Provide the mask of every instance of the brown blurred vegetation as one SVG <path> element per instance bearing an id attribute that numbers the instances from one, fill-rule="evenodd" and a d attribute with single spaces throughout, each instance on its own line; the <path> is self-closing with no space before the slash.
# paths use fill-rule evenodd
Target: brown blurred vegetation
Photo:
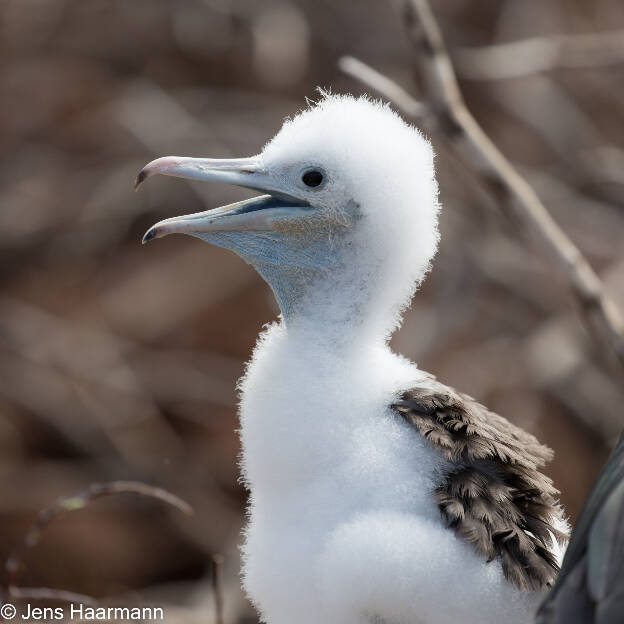
<path id="1" fill-rule="evenodd" d="M 101 597 L 125 594 L 172 605 L 167 615 L 186 621 L 212 621 L 211 564 L 213 553 L 222 553 L 226 622 L 256 621 L 237 588 L 238 551 L 246 494 L 237 482 L 236 384 L 262 325 L 276 318 L 277 310 L 267 286 L 233 254 L 185 237 L 172 237 L 143 249 L 139 239 L 150 224 L 166 216 L 205 209 L 247 196 L 239 189 L 156 178 L 134 195 L 132 179 L 144 163 L 159 155 L 243 156 L 257 153 L 286 117 L 302 107 L 317 85 L 358 93 L 360 88 L 337 71 L 336 60 L 351 53 L 411 87 L 410 50 L 394 5 L 380 1 L 250 0 L 0 0 L 0 122 L 2 145 L 0 160 L 0 559 L 5 559 L 40 509 L 97 481 L 131 478 L 167 488 L 196 508 L 190 520 L 156 502 L 126 496 L 99 502 L 53 523 L 28 555 L 20 579 L 24 585 L 62 588 Z M 439 149 L 438 167 L 443 205 L 442 245 L 433 270 L 392 344 L 446 382 L 470 393 L 556 449 L 556 459 L 548 468 L 572 517 L 576 515 L 623 420 L 623 373 L 599 351 L 584 329 L 564 284 L 547 256 L 520 238 L 458 161 Z M 620 0 L 440 0 L 434 3 L 471 109 L 492 138 L 534 186 L 561 225 L 601 274 L 611 295 L 624 307 L 624 66 L 615 55 L 571 64 L 567 54 L 544 64 L 545 49 L 484 57 L 476 48 L 538 36 L 553 41 L 553 34 L 599 33 L 624 27 L 624 6 Z"/>

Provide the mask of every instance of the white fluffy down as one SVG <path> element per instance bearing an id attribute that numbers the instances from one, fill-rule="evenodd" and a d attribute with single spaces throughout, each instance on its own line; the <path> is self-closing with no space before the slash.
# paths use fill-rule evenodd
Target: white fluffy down
<path id="1" fill-rule="evenodd" d="M 328 212 L 333 212 L 338 220 L 349 202 L 359 205 L 363 217 L 349 236 L 350 245 L 341 249 L 348 265 L 343 273 L 329 276 L 326 284 L 311 294 L 308 314 L 315 321 L 322 320 L 326 325 L 326 335 L 345 330 L 343 311 L 357 308 L 364 313 L 357 319 L 382 338 L 399 326 L 401 309 L 408 304 L 415 290 L 427 271 L 438 244 L 437 216 L 439 208 L 431 145 L 416 128 L 408 125 L 386 105 L 368 99 L 326 95 L 320 102 L 285 123 L 281 130 L 267 145 L 260 157 L 271 170 L 283 172 L 286 179 L 292 168 L 318 166 L 327 174 L 324 186 L 309 192 L 309 199 Z M 355 319 L 347 319 L 347 325 L 351 326 Z"/>
<path id="2" fill-rule="evenodd" d="M 430 146 L 422 136 L 385 107 L 366 100 L 330 96 L 286 124 L 264 152 L 265 161 L 290 160 L 315 158 L 335 179 L 321 199 L 338 210 L 344 201 L 359 201 L 367 218 L 357 235 L 351 275 L 320 287 L 314 298 L 320 308 L 356 298 L 352 319 L 331 326 L 332 313 L 310 312 L 308 317 L 275 324 L 262 334 L 241 385 L 242 471 L 251 494 L 244 553 L 244 586 L 268 624 L 362 624 L 381 621 L 387 624 L 529 624 L 540 596 L 519 591 L 504 580 L 498 562 L 487 564 L 443 526 L 431 492 L 444 461 L 388 405 L 400 391 L 427 381 L 415 365 L 389 351 L 386 335 L 399 323 L 400 313 L 427 269 L 437 243 L 437 194 Z M 348 292 L 351 279 L 358 283 L 358 288 Z"/>

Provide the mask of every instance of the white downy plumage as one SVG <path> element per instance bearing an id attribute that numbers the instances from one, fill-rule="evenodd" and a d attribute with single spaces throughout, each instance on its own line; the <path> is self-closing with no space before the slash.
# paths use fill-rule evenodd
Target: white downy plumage
<path id="1" fill-rule="evenodd" d="M 529 624 L 541 595 L 519 590 L 504 579 L 499 562 L 488 563 L 443 524 L 432 494 L 446 461 L 389 406 L 402 391 L 429 382 L 416 365 L 391 352 L 386 341 L 400 322 L 401 313 L 426 273 L 437 246 L 437 194 L 431 145 L 387 107 L 363 98 L 327 96 L 286 123 L 259 156 L 238 167 L 234 182 L 307 202 L 307 208 L 272 218 L 271 226 L 244 232 L 213 232 L 215 211 L 198 215 L 205 227 L 189 227 L 189 220 L 173 219 L 157 224 L 145 237 L 149 239 L 180 230 L 232 249 L 256 266 L 275 291 L 285 317 L 263 332 L 241 384 L 242 475 L 252 494 L 243 552 L 244 587 L 268 624 L 361 624 L 381 621 L 387 624 Z M 226 179 L 212 160 L 196 168 L 189 159 L 154 161 L 139 178 L 155 173 L 201 178 Z M 311 189 L 301 185 L 301 171 L 321 171 L 323 183 Z M 263 176 L 261 184 L 243 177 Z"/>
<path id="2" fill-rule="evenodd" d="M 244 553 L 244 585 L 269 624 L 334 622 L 338 624 L 362 624 L 380 616 L 384 622 L 400 624 L 503 623 L 530 623 L 538 598 L 513 587 L 504 579 L 498 562 L 487 563 L 442 523 L 432 493 L 441 461 L 414 429 L 402 422 L 387 406 L 400 391 L 423 382 L 418 368 L 381 346 L 348 350 L 310 349 L 310 336 L 275 324 L 262 337 L 241 387 L 241 430 L 245 479 L 252 493 Z"/>

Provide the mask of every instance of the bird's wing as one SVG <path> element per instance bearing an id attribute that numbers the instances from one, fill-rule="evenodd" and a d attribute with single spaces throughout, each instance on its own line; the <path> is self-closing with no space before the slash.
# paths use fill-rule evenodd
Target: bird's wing
<path id="1" fill-rule="evenodd" d="M 539 590 L 552 584 L 559 570 L 557 562 L 551 551 L 554 538 L 563 541 L 567 538 L 553 526 L 554 519 L 561 516 L 556 497 L 558 493 L 550 479 L 538 470 L 552 457 L 552 451 L 538 442 L 535 437 L 515 426 L 469 397 L 431 379 L 430 387 L 415 388 L 403 393 L 392 405 L 432 446 L 446 457 L 450 464 L 435 492 L 440 511 L 448 526 L 469 543 L 488 561 L 500 559 L 505 577 L 521 589 Z"/>
<path id="2" fill-rule="evenodd" d="M 586 502 L 574 529 L 559 575 L 553 588 L 539 609 L 537 620 L 538 624 L 614 624 L 624 622 L 624 431 L 609 460 L 599 476 L 595 486 Z"/>

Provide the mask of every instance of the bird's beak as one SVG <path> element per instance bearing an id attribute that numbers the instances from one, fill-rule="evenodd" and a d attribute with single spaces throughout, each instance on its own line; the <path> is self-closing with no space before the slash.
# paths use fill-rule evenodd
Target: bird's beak
<path id="1" fill-rule="evenodd" d="M 203 212 L 166 219 L 152 226 L 143 237 L 143 243 L 174 233 L 184 233 L 188 234 L 233 231 L 264 231 L 274 229 L 277 219 L 296 215 L 310 206 L 308 203 L 281 191 L 276 183 L 256 157 L 237 159 L 212 159 L 169 156 L 152 161 L 141 170 L 136 179 L 136 188 L 150 176 L 159 174 L 197 180 L 215 180 L 262 191 L 268 194 Z"/>

